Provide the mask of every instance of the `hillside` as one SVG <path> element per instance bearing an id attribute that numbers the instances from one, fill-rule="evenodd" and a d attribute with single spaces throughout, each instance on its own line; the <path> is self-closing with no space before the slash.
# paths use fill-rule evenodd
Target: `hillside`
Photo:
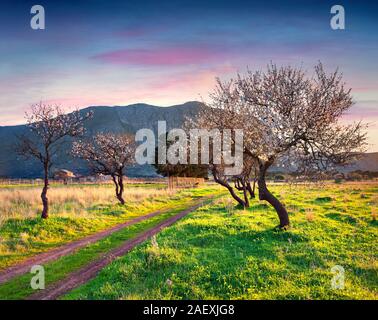
<path id="1" fill-rule="evenodd" d="M 133 133 L 142 128 L 152 129 L 156 134 L 158 121 L 166 121 L 168 130 L 181 127 L 183 123 L 185 116 L 190 116 L 197 113 L 202 103 L 193 101 L 178 105 L 167 107 L 161 107 L 144 104 L 135 104 L 127 106 L 93 106 L 82 109 L 83 114 L 89 111 L 93 111 L 93 118 L 86 123 L 86 135 L 92 135 L 98 132 L 104 131 Z M 18 136 L 28 132 L 26 125 L 19 125 L 17 126 L 6 126 L 0 127 L 0 177 L 19 178 L 31 178 L 40 177 L 42 173 L 42 169 L 39 163 L 32 159 L 26 161 L 15 154 L 15 146 Z M 59 158 L 55 162 L 55 166 L 51 169 L 62 168 L 73 171 L 74 173 L 87 174 L 88 172 L 86 164 L 81 161 L 74 160 L 69 156 L 70 145 L 68 142 Z M 357 170 L 378 172 L 378 153 L 367 153 L 362 159 L 352 166 L 341 169 L 346 172 Z M 128 176 L 155 176 L 155 170 L 149 165 L 136 166 L 128 170 Z"/>
<path id="2" fill-rule="evenodd" d="M 166 121 L 168 130 L 181 127 L 185 116 L 194 115 L 198 110 L 201 104 L 198 102 L 188 102 L 181 105 L 177 105 L 168 107 L 161 107 L 144 104 L 135 104 L 127 106 L 93 106 L 82 109 L 83 114 L 93 110 L 93 118 L 86 123 L 86 135 L 92 135 L 97 132 L 105 131 L 110 132 L 118 132 L 133 133 L 142 128 L 152 129 L 156 134 L 158 121 Z M 42 169 L 38 162 L 32 159 L 26 161 L 20 157 L 15 152 L 15 145 L 17 141 L 17 136 L 28 133 L 26 125 L 20 125 L 16 126 L 6 126 L 0 127 L 0 177 L 21 178 L 32 178 L 41 176 Z M 67 169 L 77 173 L 87 174 L 87 169 L 85 163 L 75 160 L 73 161 L 69 155 L 70 144 L 68 143 L 55 163 L 55 167 L 51 169 L 62 168 Z M 131 176 L 148 176 L 155 175 L 154 169 L 150 166 L 137 166 L 129 170 L 128 174 Z"/>
<path id="3" fill-rule="evenodd" d="M 357 170 L 366 171 L 378 172 L 378 152 L 373 152 L 375 153 L 367 153 L 358 161 L 354 164 L 347 167 L 343 170 L 341 171 L 345 171 L 348 172 Z"/>

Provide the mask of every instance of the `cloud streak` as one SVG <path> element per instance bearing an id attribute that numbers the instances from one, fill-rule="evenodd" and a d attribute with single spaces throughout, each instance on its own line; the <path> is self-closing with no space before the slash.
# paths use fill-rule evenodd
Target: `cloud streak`
<path id="1" fill-rule="evenodd" d="M 201 47 L 192 47 L 188 46 L 186 47 L 165 47 L 155 48 L 133 49 L 127 49 L 112 51 L 92 56 L 91 59 L 106 63 L 125 65 L 150 66 L 172 66 L 194 64 L 204 64 L 213 62 L 226 57 L 226 54 L 219 51 L 213 48 Z"/>

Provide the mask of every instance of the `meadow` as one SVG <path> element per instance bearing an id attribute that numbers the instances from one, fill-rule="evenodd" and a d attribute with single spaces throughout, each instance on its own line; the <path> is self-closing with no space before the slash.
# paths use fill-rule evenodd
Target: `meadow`
<path id="1" fill-rule="evenodd" d="M 289 231 L 284 232 L 276 230 L 277 220 L 275 212 L 264 203 L 257 201 L 248 210 L 238 209 L 225 197 L 199 209 L 174 225 L 162 231 L 155 239 L 139 246 L 130 253 L 102 270 L 98 277 L 67 295 L 64 299 L 377 299 L 378 279 L 377 246 L 378 226 L 376 212 L 378 201 L 378 184 L 328 184 L 324 186 L 305 187 L 301 186 L 289 187 L 285 185 L 271 187 L 285 203 L 289 210 L 292 225 Z M 342 266 L 345 271 L 344 277 L 345 281 L 344 288 L 334 289 L 331 284 L 335 274 L 330 269 L 335 266 Z"/>
<path id="2" fill-rule="evenodd" d="M 34 186 L 16 187 L 12 186 L 0 188 L 1 223 L 0 228 L 0 270 L 39 253 L 157 210 L 161 210 L 162 214 L 128 227 L 72 253 L 46 264 L 46 285 L 52 284 L 62 279 L 110 250 L 190 206 L 199 198 L 210 197 L 206 204 L 135 248 L 123 257 L 117 259 L 102 270 L 97 277 L 67 294 L 62 299 L 378 299 L 378 264 L 376 247 L 378 243 L 378 182 L 345 183 L 337 184 L 330 182 L 323 185 L 303 185 L 271 184 L 270 188 L 285 204 L 291 218 L 291 228 L 286 231 L 277 230 L 278 219 L 273 209 L 267 203 L 254 199 L 250 208 L 244 209 L 236 206 L 225 191 L 217 185 L 209 184 L 194 189 L 168 190 L 162 186 L 128 185 L 125 192 L 126 206 L 117 205 L 111 185 L 62 185 L 51 188 L 49 197 L 52 203 L 50 219 L 44 220 L 39 218 L 39 188 Z M 24 274 L 0 285 L 0 299 L 24 299 L 34 292 L 30 287 L 30 274 Z M 345 285 L 343 289 L 334 289 L 331 285 L 334 274 L 331 269 L 335 266 L 342 266 L 345 271 Z"/>
<path id="3" fill-rule="evenodd" d="M 158 210 L 169 210 L 181 206 L 186 206 L 194 199 L 203 195 L 217 193 L 219 188 L 212 186 L 208 188 L 193 190 L 179 190 L 173 191 L 163 188 L 159 185 L 155 186 L 128 185 L 124 194 L 126 202 L 124 206 L 119 205 L 115 199 L 113 186 L 105 184 L 97 185 L 67 185 L 52 186 L 49 192 L 49 199 L 51 203 L 49 219 L 40 219 L 40 187 L 26 186 L 12 186 L 0 188 L 0 270 L 30 256 L 47 250 L 115 225 Z"/>

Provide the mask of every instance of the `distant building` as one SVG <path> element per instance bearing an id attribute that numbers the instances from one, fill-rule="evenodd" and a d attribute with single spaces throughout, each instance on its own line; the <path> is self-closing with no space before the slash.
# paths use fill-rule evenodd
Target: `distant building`
<path id="1" fill-rule="evenodd" d="M 68 181 L 73 179 L 76 177 L 74 173 L 71 171 L 64 169 L 59 169 L 55 171 L 53 177 L 57 180 L 63 180 L 65 185 Z"/>

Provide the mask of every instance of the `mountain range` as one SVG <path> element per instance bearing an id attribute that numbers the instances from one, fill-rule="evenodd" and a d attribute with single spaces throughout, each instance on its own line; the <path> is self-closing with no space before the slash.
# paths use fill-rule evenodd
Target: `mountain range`
<path id="1" fill-rule="evenodd" d="M 156 136 L 158 121 L 166 121 L 168 130 L 181 127 L 186 116 L 190 117 L 196 114 L 201 107 L 201 102 L 192 101 L 180 105 L 176 105 L 168 107 L 161 107 L 145 104 L 136 104 L 125 106 L 93 106 L 82 109 L 81 113 L 93 112 L 93 117 L 85 123 L 86 135 L 91 136 L 97 132 L 134 133 L 138 130 L 144 128 L 153 130 Z M 0 126 L 0 177 L 15 178 L 33 178 L 42 176 L 42 167 L 38 161 L 31 159 L 27 161 L 16 154 L 15 149 L 17 141 L 17 136 L 29 133 L 27 125 L 18 125 L 16 126 Z M 66 169 L 81 174 L 88 174 L 88 170 L 86 164 L 79 160 L 71 159 L 69 143 L 67 146 L 56 160 L 53 169 Z M 346 171 L 360 170 L 365 171 L 378 171 L 378 153 L 369 153 L 364 155 L 362 159 L 355 164 L 344 169 Z M 132 176 L 152 176 L 156 175 L 154 168 L 149 165 L 138 166 L 138 165 L 128 169 L 127 175 Z"/>
<path id="2" fill-rule="evenodd" d="M 194 101 L 168 107 L 161 107 L 145 104 L 136 104 L 125 106 L 93 106 L 82 109 L 81 111 L 84 115 L 89 112 L 93 112 L 93 117 L 85 122 L 85 135 L 91 136 L 98 132 L 130 133 L 133 134 L 140 129 L 144 128 L 151 129 L 157 136 L 157 129 L 158 121 L 166 121 L 168 130 L 181 127 L 186 116 L 192 116 L 196 114 L 201 106 L 200 102 Z M 37 160 L 29 159 L 26 161 L 16 153 L 15 148 L 18 140 L 17 136 L 29 133 L 28 129 L 26 125 L 19 125 L 15 126 L 0 126 L 0 177 L 15 178 L 34 178 L 42 176 L 42 169 L 41 165 Z M 88 170 L 86 165 L 83 161 L 72 159 L 70 152 L 70 143 L 61 152 L 59 158 L 55 159 L 52 171 L 59 169 L 66 169 L 72 171 L 76 174 L 88 174 Z M 150 165 L 136 166 L 129 168 L 127 174 L 130 176 L 152 176 L 156 175 L 154 168 Z"/>

